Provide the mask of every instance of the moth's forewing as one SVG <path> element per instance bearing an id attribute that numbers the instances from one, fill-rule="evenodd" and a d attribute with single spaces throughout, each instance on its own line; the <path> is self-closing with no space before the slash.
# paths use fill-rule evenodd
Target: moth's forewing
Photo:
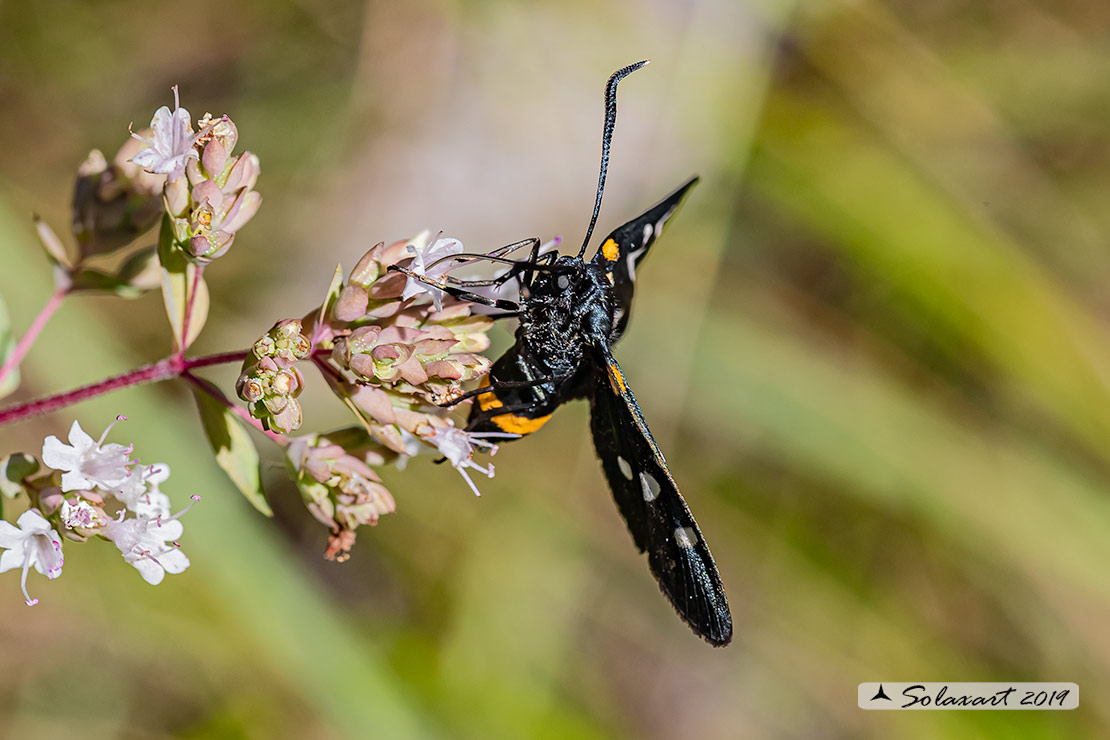
<path id="1" fill-rule="evenodd" d="M 596 350 L 597 369 L 591 400 L 591 426 L 595 447 L 619 510 L 624 518 L 638 548 L 648 553 L 650 569 L 678 613 L 697 633 L 713 645 L 726 645 L 732 638 L 732 620 L 723 587 L 712 555 L 658 448 L 618 365 L 605 347 Z"/>
<path id="2" fill-rule="evenodd" d="M 637 267 L 643 260 L 669 220 L 675 215 L 687 194 L 698 181 L 699 177 L 693 177 L 642 214 L 617 228 L 605 239 L 592 259 L 593 264 L 604 265 L 611 275 L 614 294 L 617 302 L 614 318 L 614 331 L 609 338 L 614 343 L 623 333 L 628 323 L 634 292 Z"/>

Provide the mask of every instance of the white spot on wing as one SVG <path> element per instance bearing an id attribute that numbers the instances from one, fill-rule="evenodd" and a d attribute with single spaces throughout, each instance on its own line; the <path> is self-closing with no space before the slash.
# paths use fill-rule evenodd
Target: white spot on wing
<path id="1" fill-rule="evenodd" d="M 645 247 L 651 238 L 654 231 L 652 224 L 645 224 L 643 228 L 643 242 Z"/>
<path id="2" fill-rule="evenodd" d="M 618 466 L 622 474 L 629 480 L 633 480 L 633 475 L 631 467 L 627 461 L 622 457 L 618 456 L 617 459 Z"/>
<path id="3" fill-rule="evenodd" d="M 655 232 L 658 233 L 662 231 L 665 224 L 674 213 L 676 209 L 674 208 L 665 213 L 659 221 L 655 225 Z"/>
<path id="4" fill-rule="evenodd" d="M 626 264 L 630 280 L 635 282 L 635 268 L 638 261 L 644 253 L 644 248 L 629 253 L 626 259 Z"/>
<path id="5" fill-rule="evenodd" d="M 674 534 L 676 542 L 680 548 L 692 548 L 697 544 L 698 540 L 697 534 L 695 529 L 688 527 L 680 527 L 675 529 Z"/>
<path id="6" fill-rule="evenodd" d="M 661 489 L 659 484 L 654 477 L 647 473 L 641 472 L 639 476 L 643 492 L 644 501 L 650 502 L 656 499 L 659 494 Z"/>

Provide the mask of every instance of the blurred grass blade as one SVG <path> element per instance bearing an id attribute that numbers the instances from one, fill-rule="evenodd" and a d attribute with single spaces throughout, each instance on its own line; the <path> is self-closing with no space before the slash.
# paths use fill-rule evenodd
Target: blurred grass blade
<path id="1" fill-rule="evenodd" d="M 953 360 L 958 362 L 965 346 L 983 353 L 1001 378 L 993 385 L 1000 398 L 1018 407 L 1031 401 L 1043 416 L 1110 461 L 1110 385 L 1110 338 L 1094 317 L 1002 232 L 979 217 L 967 203 L 956 202 L 887 147 L 877 145 L 867 126 L 847 111 L 814 105 L 784 92 L 772 96 L 752 171 L 752 186 L 877 280 L 943 340 Z"/>
<path id="2" fill-rule="evenodd" d="M 776 455 L 843 484 L 844 490 L 891 510 L 908 512 L 928 526 L 936 537 L 978 558 L 989 558 L 1044 582 L 1065 583 L 1090 597 L 1100 609 L 1110 608 L 1110 586 L 1102 565 L 1110 559 L 1110 502 L 1104 494 L 1104 483 L 1019 437 L 996 430 L 985 435 L 862 361 L 844 362 L 833 352 L 791 338 L 792 331 L 764 327 L 747 320 L 727 322 L 710 320 L 701 341 L 705 360 L 696 369 L 699 386 L 731 388 L 730 393 L 695 395 L 692 415 L 734 436 L 758 431 L 762 445 L 775 450 Z"/>

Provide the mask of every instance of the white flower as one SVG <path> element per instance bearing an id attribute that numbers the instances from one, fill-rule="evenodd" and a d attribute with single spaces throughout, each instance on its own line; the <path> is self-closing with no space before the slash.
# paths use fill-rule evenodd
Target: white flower
<path id="1" fill-rule="evenodd" d="M 121 485 L 111 490 L 112 494 L 131 511 L 153 517 L 169 515 L 169 498 L 161 492 L 159 486 L 169 478 L 170 467 L 162 462 L 147 466 L 136 465 L 128 479 Z"/>
<path id="2" fill-rule="evenodd" d="M 95 529 L 106 525 L 107 521 L 102 511 L 83 500 L 78 500 L 77 504 L 72 504 L 67 500 L 63 500 L 61 507 L 61 516 L 63 524 L 69 529 L 81 528 L 86 529 Z"/>
<path id="3" fill-rule="evenodd" d="M 19 567 L 23 568 L 21 584 L 27 605 L 32 606 L 38 603 L 38 599 L 32 599 L 27 592 L 26 581 L 29 569 L 33 566 L 35 570 L 51 579 L 58 577 L 61 573 L 64 561 L 60 537 L 51 527 L 48 521 L 35 510 L 27 510 L 17 519 L 18 528 L 7 521 L 0 520 L 0 548 L 7 549 L 0 557 L 0 573 Z"/>
<path id="4" fill-rule="evenodd" d="M 104 440 L 114 424 L 109 426 L 98 441 L 94 441 L 75 420 L 69 432 L 69 446 L 52 435 L 44 440 L 42 459 L 45 464 L 54 469 L 64 471 L 61 486 L 63 492 L 98 487 L 108 491 L 125 483 L 130 475 L 128 456 L 133 448 L 113 443 L 105 445 Z M 124 418 L 118 416 L 117 421 Z"/>
<path id="5" fill-rule="evenodd" d="M 166 573 L 180 574 L 190 565 L 190 561 L 175 542 L 183 533 L 183 526 L 178 519 L 188 508 L 172 517 L 150 517 L 141 515 L 131 518 L 122 518 L 109 522 L 105 529 L 105 537 L 114 542 L 123 555 L 124 560 L 134 566 L 148 583 L 155 585 L 161 583 Z"/>
<path id="6" fill-rule="evenodd" d="M 165 106 L 160 107 L 156 112 L 151 122 L 149 136 L 145 137 L 132 132 L 132 137 L 144 143 L 147 146 L 130 160 L 152 174 L 167 174 L 169 182 L 175 180 L 183 174 L 188 160 L 199 156 L 195 146 L 197 138 L 192 131 L 189 111 L 179 106 L 178 88 L 174 85 L 173 89 L 175 106 L 172 112 Z"/>
<path id="7" fill-rule="evenodd" d="M 132 511 L 135 502 L 147 492 L 147 465 L 135 464 L 127 478 L 119 484 L 109 489 L 108 492 Z"/>
<path id="8" fill-rule="evenodd" d="M 428 245 L 422 248 L 416 244 L 408 244 L 405 250 L 414 255 L 411 271 L 432 280 L 440 280 L 454 264 L 454 260 L 446 259 L 430 268 L 427 267 L 439 260 L 464 251 L 462 243 L 455 238 L 442 238 L 438 236 Z M 401 299 L 406 300 L 424 293 L 430 294 L 437 311 L 442 309 L 442 300 L 443 292 L 437 288 L 408 277 Z"/>
<path id="9" fill-rule="evenodd" d="M 403 428 L 400 428 L 401 438 L 405 448 L 405 452 L 398 455 L 395 464 L 397 470 L 405 470 L 409 459 L 415 456 L 425 449 L 421 443 L 419 438 Z"/>
<path id="10" fill-rule="evenodd" d="M 167 517 L 171 514 L 171 503 L 169 497 L 165 494 L 155 489 L 148 492 L 139 497 L 134 506 L 130 507 L 137 515 L 150 518 Z"/>
<path id="11" fill-rule="evenodd" d="M 453 427 L 442 427 L 437 429 L 435 434 L 426 441 L 434 445 L 450 462 L 460 474 L 477 497 L 481 495 L 465 469 L 472 468 L 492 478 L 495 474 L 493 465 L 480 466 L 473 461 L 472 456 L 478 447 L 488 448 L 491 455 L 496 454 L 497 446 L 485 439 L 490 438 L 502 438 L 511 439 L 520 438 L 519 434 L 493 432 L 485 433 L 472 433 Z"/>

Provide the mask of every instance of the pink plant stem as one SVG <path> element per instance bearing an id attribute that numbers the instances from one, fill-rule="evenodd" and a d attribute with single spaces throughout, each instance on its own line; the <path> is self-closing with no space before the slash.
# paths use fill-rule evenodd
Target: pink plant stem
<path id="1" fill-rule="evenodd" d="M 31 324 L 27 331 L 16 346 L 13 352 L 0 368 L 0 382 L 19 365 L 42 330 L 59 307 L 68 292 L 68 288 L 58 288 L 51 296 Z"/>
<path id="2" fill-rule="evenodd" d="M 145 383 L 156 382 L 179 377 L 188 371 L 208 366 L 233 362 L 241 362 L 246 354 L 245 350 L 205 356 L 189 359 L 175 356 L 96 383 L 51 396 L 0 410 L 0 426 L 22 420 L 32 416 L 44 414 L 123 388 Z"/>

